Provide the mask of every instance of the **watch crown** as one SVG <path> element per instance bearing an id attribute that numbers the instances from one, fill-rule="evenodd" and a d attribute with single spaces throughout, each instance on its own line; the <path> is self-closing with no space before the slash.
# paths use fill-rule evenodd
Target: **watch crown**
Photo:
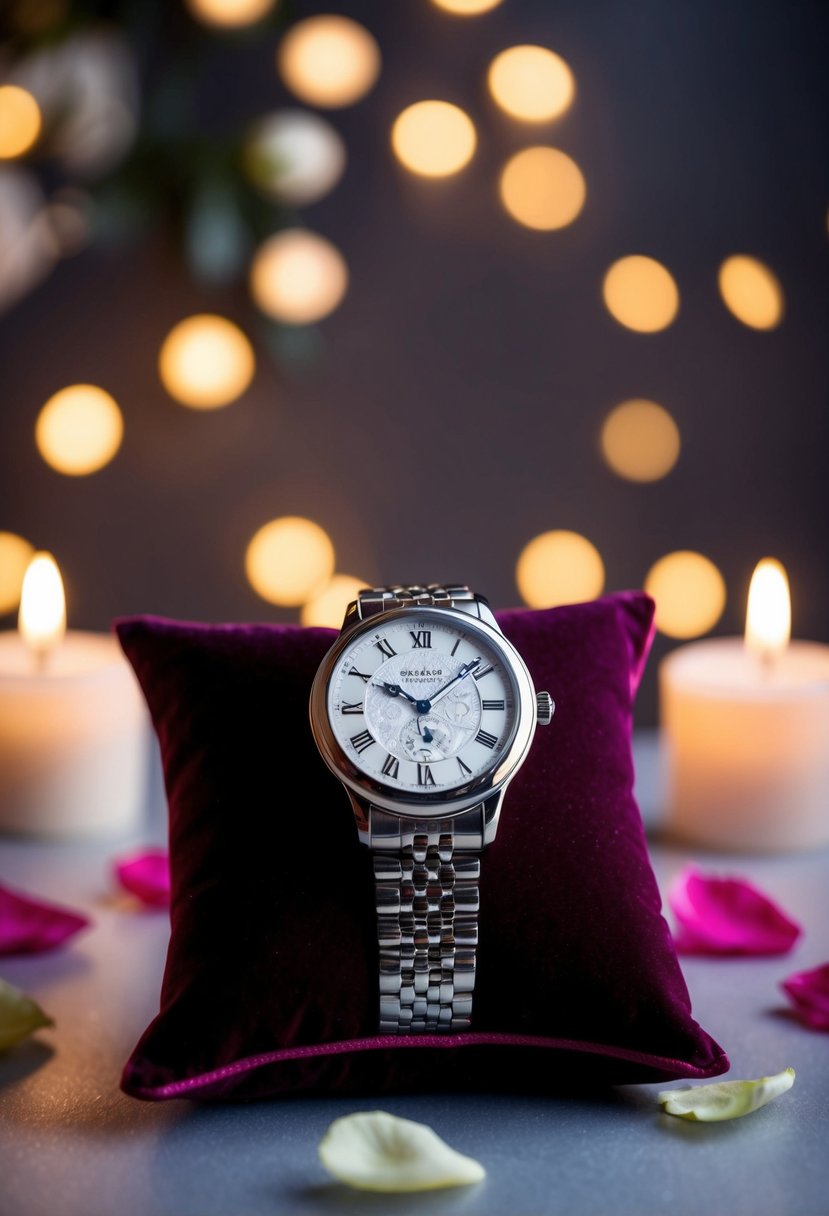
<path id="1" fill-rule="evenodd" d="M 549 725 L 552 719 L 555 708 L 555 704 L 549 692 L 544 691 L 536 692 L 537 716 L 537 723 L 540 725 Z"/>

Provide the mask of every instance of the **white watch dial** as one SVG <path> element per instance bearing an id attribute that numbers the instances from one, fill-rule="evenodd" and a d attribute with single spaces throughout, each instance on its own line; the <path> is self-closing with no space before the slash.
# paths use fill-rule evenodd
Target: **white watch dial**
<path id="1" fill-rule="evenodd" d="M 410 615 L 407 619 L 378 617 L 343 650 L 331 674 L 327 694 L 328 716 L 335 738 L 352 765 L 372 780 L 395 790 L 428 794 L 467 785 L 498 764 L 515 733 L 517 691 L 505 656 L 484 632 L 455 617 Z"/>

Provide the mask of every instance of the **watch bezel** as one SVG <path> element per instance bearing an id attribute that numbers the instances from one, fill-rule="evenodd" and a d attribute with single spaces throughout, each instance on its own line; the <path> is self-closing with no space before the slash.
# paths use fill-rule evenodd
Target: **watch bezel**
<path id="1" fill-rule="evenodd" d="M 312 686 L 309 701 L 309 714 L 312 733 L 322 758 L 333 773 L 354 793 L 369 800 L 374 805 L 406 818 L 444 818 L 460 813 L 504 787 L 524 761 L 533 738 L 536 722 L 536 696 L 533 681 L 521 655 L 501 631 L 483 619 L 457 608 L 408 605 L 390 609 L 347 625 L 333 643 L 319 665 Z M 328 714 L 328 690 L 331 678 L 343 653 L 361 634 L 375 632 L 381 622 L 418 619 L 446 621 L 448 616 L 467 632 L 477 632 L 494 648 L 501 652 L 515 692 L 515 720 L 510 739 L 500 756 L 468 783 L 455 785 L 436 792 L 405 792 L 371 778 L 354 764 L 335 736 Z"/>

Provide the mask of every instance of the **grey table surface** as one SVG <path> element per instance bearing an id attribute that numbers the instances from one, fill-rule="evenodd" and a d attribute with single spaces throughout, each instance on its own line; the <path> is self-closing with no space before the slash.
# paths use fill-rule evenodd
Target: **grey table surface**
<path id="1" fill-rule="evenodd" d="M 122 1065 L 156 1008 L 170 925 L 165 911 L 137 913 L 115 892 L 110 869 L 113 856 L 134 845 L 164 841 L 164 807 L 157 773 L 145 821 L 125 836 L 88 842 L 51 843 L 0 838 L 0 882 L 86 910 L 95 924 L 57 953 L 0 959 L 0 976 L 28 992 L 54 1016 L 57 1025 L 0 1057 L 0 1216 L 286 1216 L 346 1212 L 542 1216 L 547 1213 L 568 1216 L 701 1216 L 823 1216 L 829 1212 L 829 1037 L 795 1021 L 778 984 L 785 975 L 829 961 L 829 849 L 789 856 L 724 856 L 671 844 L 660 824 L 661 769 L 657 734 L 638 731 L 634 743 L 639 798 L 656 875 L 662 892 L 682 864 L 692 860 L 714 873 L 737 873 L 761 886 L 802 923 L 806 931 L 790 955 L 767 959 L 681 959 L 696 1019 L 725 1047 L 732 1064 L 726 1079 L 755 1077 L 795 1067 L 796 1085 L 783 1097 L 745 1118 L 717 1124 L 694 1124 L 664 1115 L 655 1100 L 659 1085 L 622 1086 L 581 1098 L 439 1095 L 372 1100 L 318 1099 L 261 1102 L 244 1106 L 201 1106 L 184 1100 L 154 1104 L 131 1099 L 118 1089 Z M 332 1180 L 318 1161 L 317 1146 L 333 1117 L 376 1106 L 427 1123 L 455 1147 L 481 1161 L 488 1176 L 473 1186 L 416 1195 L 382 1196 L 352 1190 Z"/>

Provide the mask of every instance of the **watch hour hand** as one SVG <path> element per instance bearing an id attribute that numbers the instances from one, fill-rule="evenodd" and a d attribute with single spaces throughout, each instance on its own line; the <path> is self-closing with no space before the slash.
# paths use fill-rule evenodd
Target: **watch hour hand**
<path id="1" fill-rule="evenodd" d="M 379 681 L 377 686 L 381 687 L 389 696 L 396 697 L 401 695 L 413 704 L 417 704 L 417 699 L 410 694 L 398 684 L 383 681 Z"/>

